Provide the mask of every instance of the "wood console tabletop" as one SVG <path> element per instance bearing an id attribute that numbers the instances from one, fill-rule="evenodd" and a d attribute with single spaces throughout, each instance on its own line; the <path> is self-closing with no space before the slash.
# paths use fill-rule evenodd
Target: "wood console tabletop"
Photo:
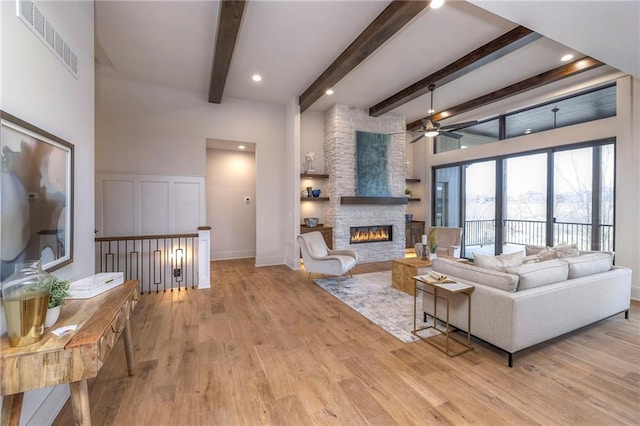
<path id="1" fill-rule="evenodd" d="M 91 425 L 87 380 L 96 377 L 120 335 L 124 335 L 125 352 L 129 376 L 133 374 L 134 362 L 129 320 L 139 296 L 139 281 L 131 280 L 90 299 L 66 301 L 61 313 L 60 318 L 52 328 L 46 330 L 43 339 L 36 343 L 20 347 L 10 347 L 8 337 L 4 335 L 0 341 L 0 393 L 3 397 L 1 420 L 0 425 L 18 425 L 24 392 L 29 390 L 68 383 L 70 384 L 73 413 L 76 425 Z M 51 333 L 51 329 L 73 324 L 79 326 L 75 331 L 59 337 Z"/>

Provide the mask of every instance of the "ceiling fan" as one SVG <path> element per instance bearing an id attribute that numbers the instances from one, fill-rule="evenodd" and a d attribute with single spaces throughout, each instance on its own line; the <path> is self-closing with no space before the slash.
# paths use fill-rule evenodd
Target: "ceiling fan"
<path id="1" fill-rule="evenodd" d="M 466 127 L 477 122 L 477 120 L 468 122 L 449 125 L 445 127 L 441 127 L 440 123 L 433 121 L 434 108 L 433 107 L 433 96 L 436 86 L 435 84 L 431 84 L 427 87 L 431 94 L 431 106 L 429 112 L 429 118 L 421 120 L 423 124 L 421 128 L 415 131 L 421 134 L 409 142 L 414 143 L 426 136 L 427 137 L 446 136 L 458 139 L 462 137 L 462 135 L 453 132 L 445 131 L 445 129 Z"/>
<path id="2" fill-rule="evenodd" d="M 427 87 L 431 95 L 431 104 L 429 112 L 430 114 L 428 119 L 422 119 L 423 126 L 420 132 L 423 134 L 415 138 L 409 143 L 414 143 L 421 139 L 423 136 L 430 137 L 435 137 L 439 135 L 440 123 L 433 123 L 433 115 L 434 111 L 433 104 L 433 99 L 435 87 L 435 84 L 431 84 Z"/>

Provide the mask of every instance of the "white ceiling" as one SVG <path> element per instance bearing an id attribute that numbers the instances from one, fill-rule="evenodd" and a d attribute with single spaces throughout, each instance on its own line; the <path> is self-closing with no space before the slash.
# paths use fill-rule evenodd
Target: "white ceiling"
<path id="1" fill-rule="evenodd" d="M 247 5 L 222 99 L 234 97 L 283 105 L 300 95 L 387 5 L 386 1 L 267 1 L 250 0 Z M 219 1 L 113 1 L 97 0 L 96 5 L 96 46 L 97 78 L 115 79 L 191 91 L 207 99 L 218 15 Z M 335 95 L 322 97 L 309 109 L 323 112 L 336 102 L 367 108 L 519 25 L 493 14 L 469 2 L 449 0 L 440 10 L 426 9 L 334 87 Z M 580 57 L 585 54 L 547 38 L 543 38 L 436 90 L 435 109 L 441 110 L 561 65 L 559 57 L 568 52 Z M 639 45 L 638 20 L 624 18 L 619 26 L 573 26 L 563 29 L 572 36 L 562 37 L 563 30 L 537 29 L 535 15 L 544 16 L 545 8 L 532 9 L 527 5 L 527 27 L 544 34 L 595 50 L 602 49 L 601 36 L 599 28 L 606 28 L 608 40 L 617 35 L 619 41 L 636 36 L 636 43 L 622 54 L 598 56 L 593 50 L 590 55 L 622 68 L 630 61 L 640 60 L 640 52 L 632 52 Z M 566 2 L 534 2 L 505 1 L 484 3 L 509 3 L 512 19 L 525 19 L 517 15 L 519 5 L 556 3 L 585 3 L 590 12 L 585 17 L 594 20 L 593 12 L 607 7 L 608 1 Z M 430 97 L 423 96 L 390 112 L 406 116 L 408 122 L 425 116 Z M 615 14 L 635 14 L 637 2 L 616 2 L 631 4 L 615 7 Z M 617 71 L 611 67 L 602 67 L 590 74 L 601 75 Z M 254 73 L 260 73 L 264 79 L 257 84 L 250 79 Z M 572 10 L 581 19 L 581 11 L 575 7 L 557 12 L 567 13 Z M 575 85 L 585 79 L 584 75 L 566 82 Z M 607 14 L 606 19 L 616 20 L 615 16 Z M 624 56 L 624 61 L 616 61 L 617 56 Z"/>

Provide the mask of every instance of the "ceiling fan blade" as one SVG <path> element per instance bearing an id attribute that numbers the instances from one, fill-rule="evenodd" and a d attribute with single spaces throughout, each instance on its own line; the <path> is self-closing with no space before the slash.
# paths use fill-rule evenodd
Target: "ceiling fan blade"
<path id="1" fill-rule="evenodd" d="M 440 127 L 444 130 L 449 129 L 455 129 L 467 127 L 478 123 L 478 120 L 473 120 L 471 121 L 463 122 L 447 125 Z"/>
<path id="2" fill-rule="evenodd" d="M 424 133 L 422 133 L 422 134 L 409 142 L 412 144 L 418 141 L 424 137 L 425 137 Z"/>
<path id="3" fill-rule="evenodd" d="M 457 139 L 460 139 L 464 136 L 460 134 L 448 131 L 439 130 L 439 136 L 444 136 Z"/>

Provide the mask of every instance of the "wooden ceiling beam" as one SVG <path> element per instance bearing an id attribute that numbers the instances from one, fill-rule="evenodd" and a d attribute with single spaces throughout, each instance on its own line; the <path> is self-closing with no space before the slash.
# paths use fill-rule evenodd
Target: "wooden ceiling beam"
<path id="1" fill-rule="evenodd" d="M 455 106 L 444 111 L 433 114 L 433 121 L 436 122 L 492 103 L 550 83 L 558 81 L 598 67 L 604 65 L 603 63 L 590 57 L 585 57 L 571 63 L 561 66 L 505 87 Z M 422 118 L 407 124 L 407 130 L 419 130 L 422 126 Z M 428 116 L 423 119 L 428 119 Z"/>
<path id="2" fill-rule="evenodd" d="M 246 0 L 225 0 L 220 2 L 220 7 L 216 38 L 209 90 L 209 102 L 220 104 L 221 102 L 239 30 L 246 5 Z"/>
<path id="3" fill-rule="evenodd" d="M 369 115 L 375 117 L 379 116 L 415 99 L 429 92 L 428 88 L 432 83 L 439 87 L 465 75 L 537 40 L 543 36 L 523 26 L 519 26 L 472 51 L 428 76 L 409 86 L 388 98 L 369 108 Z"/>
<path id="4" fill-rule="evenodd" d="M 367 27 L 299 97 L 300 112 L 304 112 L 308 108 L 324 94 L 326 90 L 334 86 L 344 77 L 418 14 L 429 5 L 431 1 L 403 1 L 393 0 Z"/>

